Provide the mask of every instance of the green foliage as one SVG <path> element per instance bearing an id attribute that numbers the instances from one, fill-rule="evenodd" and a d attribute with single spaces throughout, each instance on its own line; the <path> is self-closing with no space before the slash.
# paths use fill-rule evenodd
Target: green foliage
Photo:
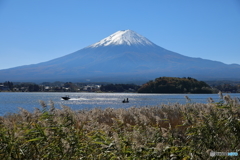
<path id="1" fill-rule="evenodd" d="M 188 77 L 189 78 L 185 78 L 167 77 L 159 77 L 161 78 L 156 78 L 155 81 L 150 81 L 140 87 L 138 91 L 140 93 L 212 93 L 212 91 L 209 85 L 202 81 L 197 81 L 196 79 Z"/>
<path id="2" fill-rule="evenodd" d="M 210 85 L 210 86 L 216 90 L 216 94 L 219 90 L 225 93 L 240 93 L 240 81 L 234 80 L 217 80 L 215 81 L 206 81 L 206 83 Z"/>
<path id="3" fill-rule="evenodd" d="M 240 91 L 240 85 L 239 84 L 237 85 L 226 84 L 222 84 L 220 85 L 215 86 L 215 88 L 223 92 L 224 92 L 239 93 Z"/>
<path id="4" fill-rule="evenodd" d="M 160 159 L 167 160 L 172 159 L 193 160 L 210 159 L 209 151 L 230 152 L 239 152 L 240 144 L 240 108 L 239 101 L 226 95 L 221 102 L 205 104 L 189 103 L 185 105 L 177 104 L 171 104 L 158 106 L 122 109 L 117 109 L 107 108 L 103 110 L 99 109 L 73 111 L 68 107 L 62 105 L 62 109 L 55 109 L 53 101 L 48 105 L 41 100 L 42 110 L 36 109 L 33 114 L 23 109 L 17 114 L 10 114 L 0 118 L 0 160 L 15 159 L 115 159 Z M 230 157 L 214 157 L 211 159 L 226 159 Z M 231 157 L 233 159 L 240 157 Z"/>

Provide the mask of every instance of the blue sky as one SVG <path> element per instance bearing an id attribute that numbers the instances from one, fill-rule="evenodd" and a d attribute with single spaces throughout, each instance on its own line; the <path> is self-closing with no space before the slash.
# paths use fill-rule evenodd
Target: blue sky
<path id="1" fill-rule="evenodd" d="M 149 39 L 154 43 L 166 49 L 188 56 L 220 61 L 229 64 L 235 63 L 240 64 L 240 0 L 139 0 L 67 0 L 0 0 L 0 69 L 4 69 L 24 65 L 39 63 L 63 56 L 79 50 L 104 38 L 119 30 L 130 29 Z"/>

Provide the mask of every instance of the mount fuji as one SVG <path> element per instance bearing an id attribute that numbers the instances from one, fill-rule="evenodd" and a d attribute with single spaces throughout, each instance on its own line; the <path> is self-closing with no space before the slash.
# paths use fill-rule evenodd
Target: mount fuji
<path id="1" fill-rule="evenodd" d="M 29 81 L 35 82 L 52 81 L 88 81 L 123 82 L 146 81 L 162 76 L 181 77 L 191 77 L 203 80 L 218 79 L 240 79 L 240 65 L 234 64 L 228 65 L 221 62 L 197 58 L 188 57 L 165 49 L 155 44 L 146 38 L 131 30 L 121 30 L 105 38 L 98 42 L 73 53 L 49 61 L 36 64 L 17 67 L 8 69 L 0 70 L 0 81 Z"/>

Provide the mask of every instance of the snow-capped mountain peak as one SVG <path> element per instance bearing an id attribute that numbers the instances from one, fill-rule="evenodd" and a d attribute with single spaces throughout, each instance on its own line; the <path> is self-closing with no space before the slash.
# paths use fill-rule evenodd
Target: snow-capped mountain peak
<path id="1" fill-rule="evenodd" d="M 143 46 L 150 45 L 155 45 L 155 44 L 151 42 L 151 41 L 135 32 L 131 30 L 120 30 L 109 36 L 94 44 L 89 46 L 89 47 L 93 47 L 93 48 L 102 46 L 119 45 L 129 45 L 127 46 L 136 45 L 145 45 Z"/>

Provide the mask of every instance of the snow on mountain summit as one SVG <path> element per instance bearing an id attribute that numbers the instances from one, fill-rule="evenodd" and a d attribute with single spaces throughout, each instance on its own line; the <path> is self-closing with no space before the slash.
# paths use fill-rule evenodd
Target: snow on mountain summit
<path id="1" fill-rule="evenodd" d="M 150 41 L 146 38 L 131 30 L 120 30 L 122 31 L 118 31 L 111 35 L 94 44 L 89 46 L 90 47 L 94 47 L 106 46 L 115 45 L 130 45 L 128 46 L 135 45 L 145 45 L 143 46 L 150 45 L 156 45 Z"/>

